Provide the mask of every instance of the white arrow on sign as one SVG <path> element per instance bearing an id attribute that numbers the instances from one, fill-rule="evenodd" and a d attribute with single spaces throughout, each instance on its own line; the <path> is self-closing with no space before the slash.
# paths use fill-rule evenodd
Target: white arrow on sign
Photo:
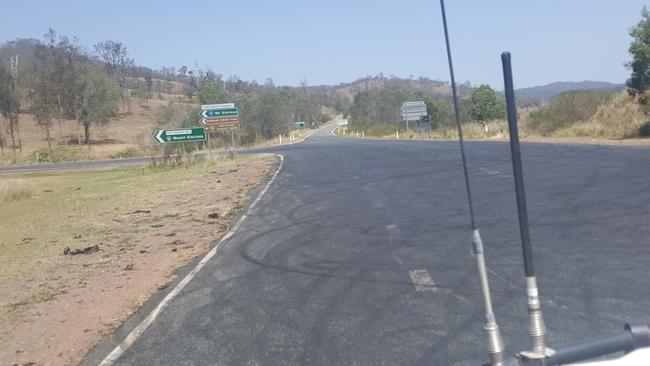
<path id="1" fill-rule="evenodd" d="M 165 143 L 164 139 L 162 137 L 163 132 L 164 134 L 164 130 L 158 130 L 154 136 L 157 141 L 161 143 Z"/>

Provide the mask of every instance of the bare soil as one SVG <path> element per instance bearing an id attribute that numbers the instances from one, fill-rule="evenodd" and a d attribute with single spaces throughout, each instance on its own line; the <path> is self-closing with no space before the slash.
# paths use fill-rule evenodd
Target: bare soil
<path id="1" fill-rule="evenodd" d="M 227 166 L 219 166 L 177 191 L 167 192 L 162 198 L 162 205 L 106 213 L 104 219 L 110 227 L 109 233 L 96 249 L 73 248 L 83 252 L 72 256 L 72 249 L 66 254 L 61 253 L 53 264 L 46 260 L 29 276 L 19 276 L 0 285 L 1 305 L 14 310 L 16 317 L 12 324 L 4 326 L 0 331 L 0 365 L 76 365 L 87 351 L 118 326 L 153 294 L 174 279 L 174 269 L 208 250 L 211 244 L 229 229 L 233 215 L 248 193 L 268 171 L 273 162 L 272 158 L 246 160 Z"/>

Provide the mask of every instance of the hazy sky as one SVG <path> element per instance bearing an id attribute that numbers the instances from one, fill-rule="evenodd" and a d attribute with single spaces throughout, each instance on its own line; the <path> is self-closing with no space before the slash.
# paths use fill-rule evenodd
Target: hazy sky
<path id="1" fill-rule="evenodd" d="M 54 1 L 20 0 L 3 2 L 0 18 L 0 42 L 21 38 L 41 38 L 50 26 L 61 34 L 78 37 L 80 43 L 88 48 L 100 41 L 109 39 L 124 42 L 138 64 L 152 67 L 193 65 L 195 61 L 226 76 L 236 74 L 247 80 L 272 77 L 277 84 L 296 85 L 305 77 L 310 84 L 331 84 L 348 81 L 370 74 L 426 76 L 435 79 L 449 80 L 438 0 L 406 0 L 396 1 L 374 0 L 340 0 L 210 1 L 86 0 Z M 447 10 L 458 82 L 469 80 L 474 84 L 488 83 L 502 90 L 499 55 L 504 49 L 512 52 L 516 87 L 523 87 L 562 81 L 598 80 L 622 82 L 629 76 L 622 63 L 628 60 L 629 28 L 640 20 L 640 10 L 646 2 L 638 0 L 447 0 Z"/>

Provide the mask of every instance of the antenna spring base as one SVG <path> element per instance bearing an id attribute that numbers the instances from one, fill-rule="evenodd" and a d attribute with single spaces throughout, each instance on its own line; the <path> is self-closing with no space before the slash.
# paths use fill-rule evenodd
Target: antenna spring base
<path id="1" fill-rule="evenodd" d="M 484 328 L 486 330 L 488 337 L 488 357 L 489 357 L 491 366 L 504 366 L 504 351 L 505 349 L 498 325 L 495 323 L 490 324 L 486 324 Z"/>
<path id="2" fill-rule="evenodd" d="M 529 322 L 528 332 L 532 342 L 532 353 L 541 358 L 545 357 L 547 351 L 545 341 L 546 330 L 543 317 L 542 311 L 541 311 L 539 299 L 535 297 L 536 298 L 529 298 L 528 306 Z"/>

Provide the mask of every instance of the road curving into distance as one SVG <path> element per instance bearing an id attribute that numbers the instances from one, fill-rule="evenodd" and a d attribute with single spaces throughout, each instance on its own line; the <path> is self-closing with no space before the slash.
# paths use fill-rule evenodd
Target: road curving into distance
<path id="1" fill-rule="evenodd" d="M 331 127 L 319 131 L 303 143 L 257 150 L 285 155 L 283 168 L 249 215 L 204 266 L 140 335 L 130 340 L 114 365 L 200 365 L 475 365 L 486 362 L 481 299 L 470 243 L 470 226 L 457 143 L 448 142 L 385 141 L 346 139 L 330 135 Z M 624 322 L 650 320 L 650 286 L 646 280 L 650 251 L 646 238 L 650 237 L 650 155 L 645 148 L 525 144 L 522 148 L 533 245 L 550 346 L 621 329 Z M 527 347 L 525 287 L 508 145 L 500 142 L 467 142 L 467 148 L 478 219 L 484 239 L 496 313 L 510 354 Z M 97 365 L 122 342 L 160 300 L 160 295 L 92 351 L 81 364 Z"/>

